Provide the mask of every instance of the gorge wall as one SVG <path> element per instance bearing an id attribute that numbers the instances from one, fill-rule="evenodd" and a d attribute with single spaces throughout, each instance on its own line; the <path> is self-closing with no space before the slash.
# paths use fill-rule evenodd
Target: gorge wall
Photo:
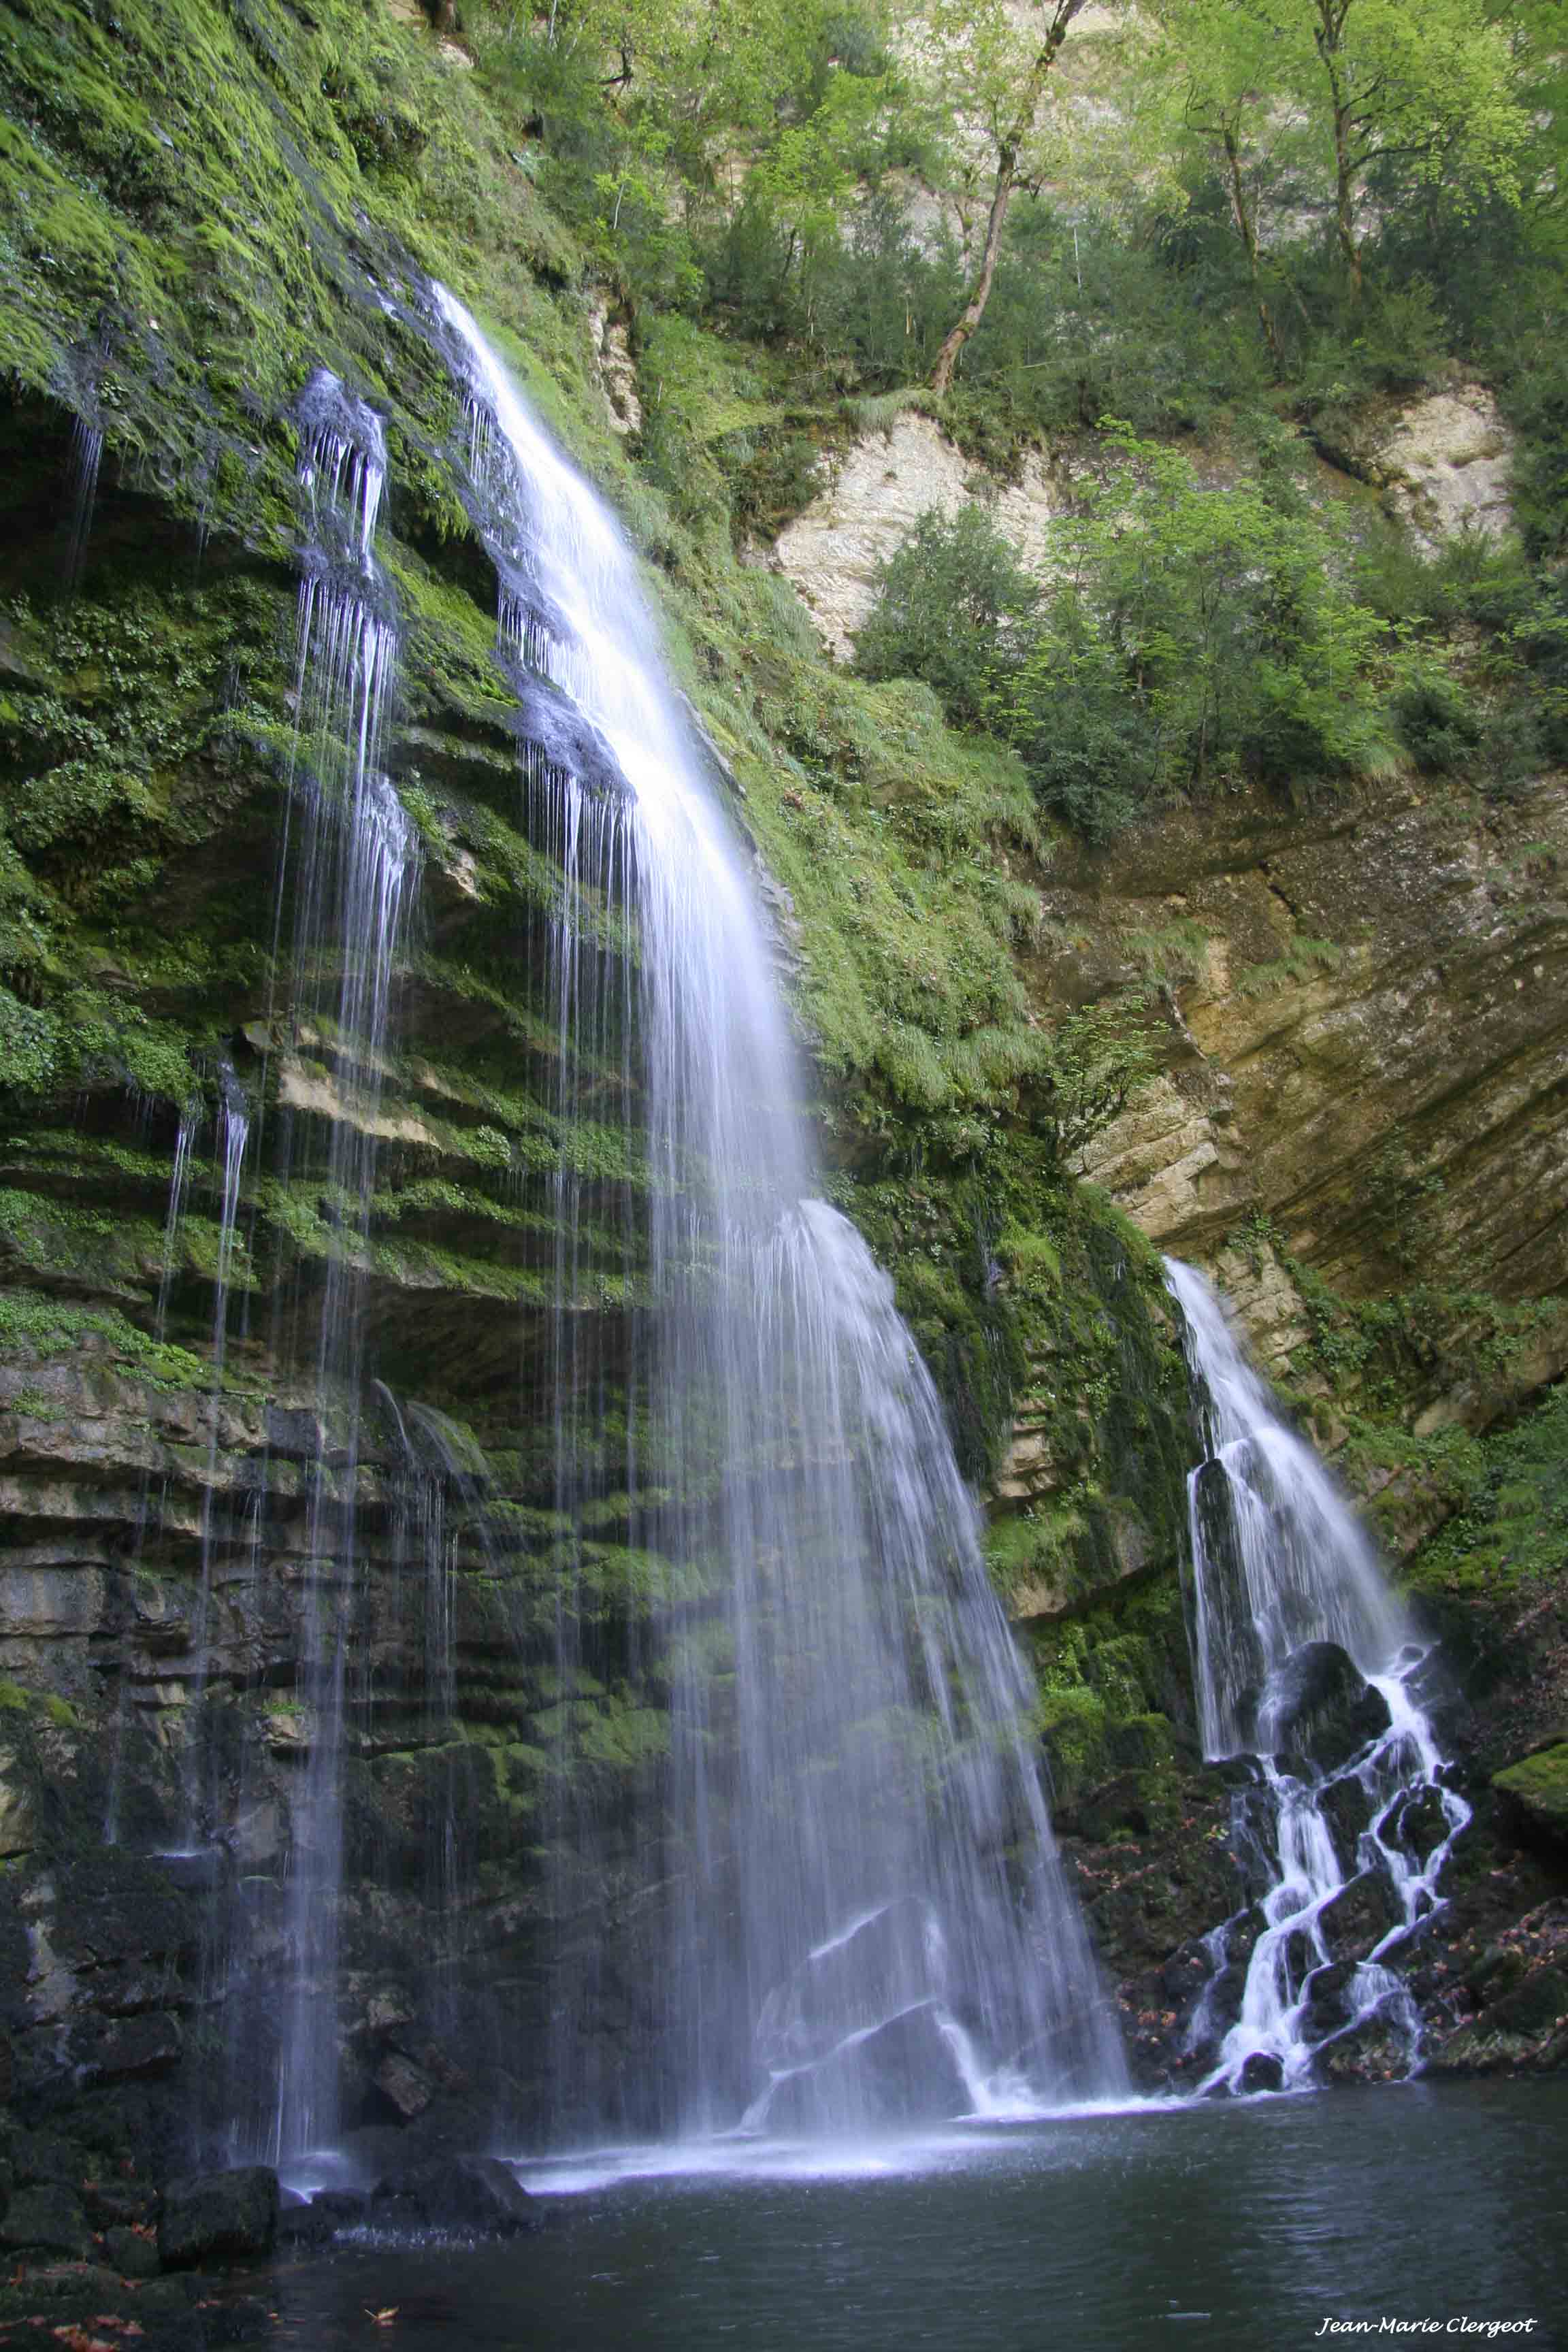
<path id="1" fill-rule="evenodd" d="M 644 547 L 680 675 L 775 919 L 778 958 L 815 1064 L 837 1197 L 889 1267 L 945 1399 L 965 1471 L 990 1492 L 992 1566 L 1039 1664 L 1041 1733 L 1095 1928 L 1151 2076 L 1173 2065 L 1204 1932 L 1234 1907 L 1228 1794 L 1198 1768 L 1179 1581 L 1190 1433 L 1185 1376 L 1152 1244 L 1211 1265 L 1237 1297 L 1260 1352 L 1403 1553 L 1493 1491 L 1482 1435 L 1563 1369 L 1563 786 L 1543 776 L 1505 809 L 1442 784 L 1330 807 L 1229 799 L 1173 814 L 1095 856 L 1042 835 L 1010 762 L 949 732 L 923 687 L 871 687 L 832 666 L 793 590 L 682 498 L 710 459 L 701 428 L 656 463 L 647 354 L 639 412 L 590 261 L 540 201 L 510 134 L 461 58 L 373 5 L 214 12 L 127 0 L 111 45 L 90 7 L 26 16 L 6 52 L 17 272 L 5 301 L 0 708 L 6 846 L 0 874 L 0 1913 L 10 2092 L 25 2114 L 165 2156 L 266 2099 L 292 1822 L 314 1730 L 300 1692 L 316 1479 L 353 1480 L 370 1616 L 350 1674 L 347 1910 L 337 2013 L 351 2126 L 478 2137 L 541 2125 L 551 2013 L 567 1973 L 593 2019 L 607 2098 L 654 1999 L 647 1962 L 661 1900 L 633 1850 L 573 1876 L 562 1730 L 601 1815 L 646 1780 L 668 1731 L 619 1674 L 651 1573 L 616 1461 L 638 1269 L 622 1246 L 648 1177 L 613 1119 L 574 1129 L 583 1252 L 571 1271 L 580 1385 L 563 1399 L 546 1333 L 559 1271 L 561 1128 L 547 958 L 561 873 L 519 790 L 519 744 L 548 753 L 563 713 L 522 696 L 494 664 L 494 579 L 441 459 L 462 437 L 460 404 L 416 322 L 423 272 L 448 275 L 502 333 L 534 398 Z M 384 418 L 390 470 L 381 548 L 401 649 L 385 762 L 419 838 L 418 904 L 396 970 L 397 1045 L 379 1074 L 373 1212 L 363 1238 L 320 1173 L 355 1108 L 331 1036 L 289 1021 L 294 904 L 277 888 L 296 736 L 299 394 L 326 366 Z M 1478 1596 L 1441 1566 L 1425 1587 L 1479 1698 L 1466 1748 L 1475 1785 L 1565 1738 L 1562 1579 Z M 1548 1802 L 1488 1795 L 1430 1993 L 1471 2031 L 1470 1978 L 1547 2017 L 1551 1946 L 1500 1940 L 1559 1884 Z M 1131 985 L 1149 997 L 1163 1071 L 1079 1156 L 1012 1082 L 1032 1039 L 1076 1008 Z M 321 1392 L 311 1336 L 329 1267 L 353 1259 L 380 1389 L 351 1448 L 354 1400 Z M 224 1249 L 216 1138 L 229 1083 L 251 1107 L 221 1369 L 212 1336 Z M 592 1526 L 563 1524 L 552 1486 L 553 1425 L 564 1411 L 605 1459 Z M 563 1691 L 553 1636 L 569 1571 L 584 1666 Z M 432 1585 L 448 1595 L 447 1696 L 429 1706 Z M 192 1755 L 201 1753 L 222 1838 L 190 1835 Z M 1050 487 L 1040 457 L 1009 492 L 1022 541 Z M 1538 2057 L 1556 2034 L 1504 2020 L 1493 2040 Z M 245 1916 L 252 1981 L 211 1923 Z M 183 1213 L 169 1214 L 183 1117 L 192 1149 Z M 1522 1658 L 1557 1661 L 1524 1701 Z"/>

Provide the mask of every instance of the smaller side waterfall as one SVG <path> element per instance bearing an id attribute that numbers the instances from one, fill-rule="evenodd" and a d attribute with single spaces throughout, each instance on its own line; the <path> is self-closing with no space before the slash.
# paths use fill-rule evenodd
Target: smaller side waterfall
<path id="1" fill-rule="evenodd" d="M 1243 1830 L 1265 1890 L 1260 1900 L 1207 1939 L 1217 1968 L 1194 2023 L 1192 2046 L 1218 2041 L 1217 2059 L 1200 2087 L 1226 2091 L 1304 2087 L 1318 2078 L 1320 2053 L 1372 2026 L 1415 2064 L 1421 2021 L 1403 1981 L 1385 1962 L 1437 1906 L 1439 1873 L 1470 1809 L 1444 1782 L 1444 1761 L 1422 1700 L 1428 1656 L 1349 1505 L 1310 1447 L 1284 1425 L 1268 1387 L 1242 1353 L 1217 1293 L 1195 1269 L 1167 1260 L 1167 1281 L 1180 1307 L 1205 1453 L 1188 1483 L 1192 1563 L 1190 1619 L 1203 1751 L 1210 1760 L 1251 1757 L 1257 1775 Z M 1227 2027 L 1218 1992 L 1228 1978 L 1240 2000 Z"/>

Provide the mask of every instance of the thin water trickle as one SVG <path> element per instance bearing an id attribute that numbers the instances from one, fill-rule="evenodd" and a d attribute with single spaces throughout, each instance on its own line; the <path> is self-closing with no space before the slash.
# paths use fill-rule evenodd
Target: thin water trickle
<path id="1" fill-rule="evenodd" d="M 73 592 L 79 584 L 86 564 L 104 445 L 104 431 L 79 416 L 73 424 L 69 467 L 71 509 L 66 554 L 67 586 Z"/>
<path id="2" fill-rule="evenodd" d="M 604 1099 L 621 1071 L 620 1119 L 640 1131 L 649 1182 L 637 1232 L 641 1304 L 627 1317 L 626 1450 L 589 1463 L 582 1434 L 593 1372 L 563 1320 L 589 1245 L 576 1185 L 558 1184 L 557 1507 L 570 1519 L 613 1466 L 640 1494 L 631 1538 L 663 1577 L 632 1691 L 668 1705 L 669 1751 L 646 1776 L 631 1842 L 668 1893 L 656 2011 L 635 2064 L 641 2111 L 660 2129 L 856 2131 L 915 2118 L 1050 2105 L 1121 2087 L 1123 2063 L 1079 1915 L 1056 1857 L 1028 1727 L 1029 1685 L 980 1556 L 975 1509 L 959 1475 L 935 1391 L 881 1274 L 852 1224 L 819 1199 L 801 1081 L 743 862 L 676 705 L 630 551 L 605 509 L 546 439 L 469 314 L 437 289 L 455 373 L 468 392 L 473 508 L 499 573 L 501 652 L 542 717 L 529 778 L 566 876 L 552 944 L 565 1150 L 585 1072 Z M 556 2126 L 563 2136 L 610 2122 L 591 2038 L 561 2004 Z M 579 1873 L 613 1832 L 576 1786 L 556 1822 Z M 583 1670 L 568 1595 L 558 1673 L 568 1692 Z"/>
<path id="3" fill-rule="evenodd" d="M 1311 1448 L 1283 1424 L 1267 1385 L 1246 1359 L 1216 1290 L 1194 1268 L 1167 1259 L 1167 1282 L 1181 1308 L 1205 1454 L 1188 1480 L 1193 1651 L 1204 1755 L 1212 1759 L 1253 1756 L 1260 1779 L 1250 1827 L 1267 1848 L 1261 1929 L 1247 1958 L 1241 2007 L 1203 2088 L 1242 2088 L 1251 2061 L 1264 2062 L 1288 2089 L 1312 2082 L 1316 2052 L 1377 2018 L 1403 2047 L 1407 2069 L 1419 2054 L 1420 2018 L 1402 1979 L 1382 1963 L 1437 1906 L 1440 1872 L 1470 1808 L 1443 1782 L 1444 1759 L 1417 1690 L 1430 1654 L 1391 1587 L 1352 1510 Z M 1292 1754 L 1287 1765 L 1291 1662 L 1315 1643 L 1337 1644 L 1382 1701 L 1386 1722 L 1333 1769 Z M 1323 1916 L 1350 1885 L 1369 1876 L 1382 1885 L 1394 1911 L 1392 1926 L 1341 1985 L 1320 1974 L 1334 1963 Z M 1433 1812 L 1425 1846 L 1414 1841 L 1415 1807 Z M 1207 2007 L 1234 1921 L 1210 1944 L 1216 1964 Z"/>
<path id="4" fill-rule="evenodd" d="M 273 2158 L 293 2158 L 335 2141 L 338 2129 L 337 1987 L 341 1928 L 347 1654 L 359 1565 L 357 1515 L 360 1402 L 363 1381 L 363 1289 L 397 949 L 417 873 L 413 831 L 384 765 L 384 732 L 395 667 L 397 635 L 374 545 L 387 467 L 383 425 L 374 413 L 324 370 L 312 378 L 298 406 L 304 445 L 299 470 L 307 530 L 298 621 L 297 738 L 289 783 L 300 817 L 284 846 L 281 874 L 295 903 L 293 1050 L 312 1057 L 326 1114 L 325 1167 L 315 1171 L 337 1220 L 317 1310 L 316 1379 L 320 1450 L 310 1470 L 300 1688 L 309 1714 L 306 1752 L 291 1811 L 285 1925 L 288 1958 L 277 2103 L 266 2145 Z"/>
<path id="5" fill-rule="evenodd" d="M 183 1105 L 178 1119 L 164 1227 L 159 1284 L 154 1305 L 153 1337 L 161 1345 L 167 1336 L 170 1298 L 190 1180 L 193 1152 L 204 1121 L 205 1107 L 198 1096 Z M 107 1844 L 119 1843 L 130 1701 L 130 1679 L 121 1663 L 110 1739 L 103 1834 Z M 144 1466 L 140 1481 L 132 1561 L 132 1571 L 142 1563 L 152 1511 L 152 1472 Z"/>
<path id="6" fill-rule="evenodd" d="M 207 1408 L 207 1445 L 200 1509 L 200 1566 L 191 1635 L 194 1667 L 186 1700 L 193 1727 L 186 1737 L 184 1755 L 184 1834 L 193 1847 L 210 1827 L 209 1747 L 203 1715 L 210 1666 L 215 1554 L 225 1535 L 220 1527 L 220 1458 L 225 1376 L 229 1336 L 230 1289 L 243 1175 L 251 1125 L 250 1106 L 227 1059 L 220 1065 L 220 1215 L 215 1273 Z"/>
<path id="7" fill-rule="evenodd" d="M 169 1298 L 189 1180 L 192 1152 L 203 1121 L 205 1107 L 198 1098 L 183 1107 L 178 1122 L 165 1224 L 159 1286 L 154 1313 L 154 1338 L 161 1342 L 166 1336 Z"/>

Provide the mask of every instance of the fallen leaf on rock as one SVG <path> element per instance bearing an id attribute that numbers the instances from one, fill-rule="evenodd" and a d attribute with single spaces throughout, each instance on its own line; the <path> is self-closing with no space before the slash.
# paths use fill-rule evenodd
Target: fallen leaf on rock
<path id="1" fill-rule="evenodd" d="M 384 2327 L 389 2326 L 393 2324 L 401 2306 L 390 2306 L 374 2309 L 369 2306 L 364 2306 L 365 2313 L 374 2325 Z"/>

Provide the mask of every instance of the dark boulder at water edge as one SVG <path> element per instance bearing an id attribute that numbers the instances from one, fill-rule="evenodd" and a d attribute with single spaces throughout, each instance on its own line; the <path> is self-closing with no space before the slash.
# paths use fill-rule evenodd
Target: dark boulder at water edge
<path id="1" fill-rule="evenodd" d="M 170 2183 L 165 2189 L 158 2234 L 159 2255 L 165 2269 L 180 2269 L 216 2260 L 264 2256 L 270 2253 L 277 2235 L 280 2189 L 276 2172 L 266 2166 L 250 2166 L 212 2175 L 193 2177 Z"/>
<path id="2" fill-rule="evenodd" d="M 464 2237 L 509 2237 L 539 2225 L 538 2209 L 509 2165 L 493 2157 L 468 2155 L 452 2158 L 432 2159 L 385 2178 L 377 2186 L 369 2201 L 368 2215 L 374 2227 L 424 2230 Z"/>

